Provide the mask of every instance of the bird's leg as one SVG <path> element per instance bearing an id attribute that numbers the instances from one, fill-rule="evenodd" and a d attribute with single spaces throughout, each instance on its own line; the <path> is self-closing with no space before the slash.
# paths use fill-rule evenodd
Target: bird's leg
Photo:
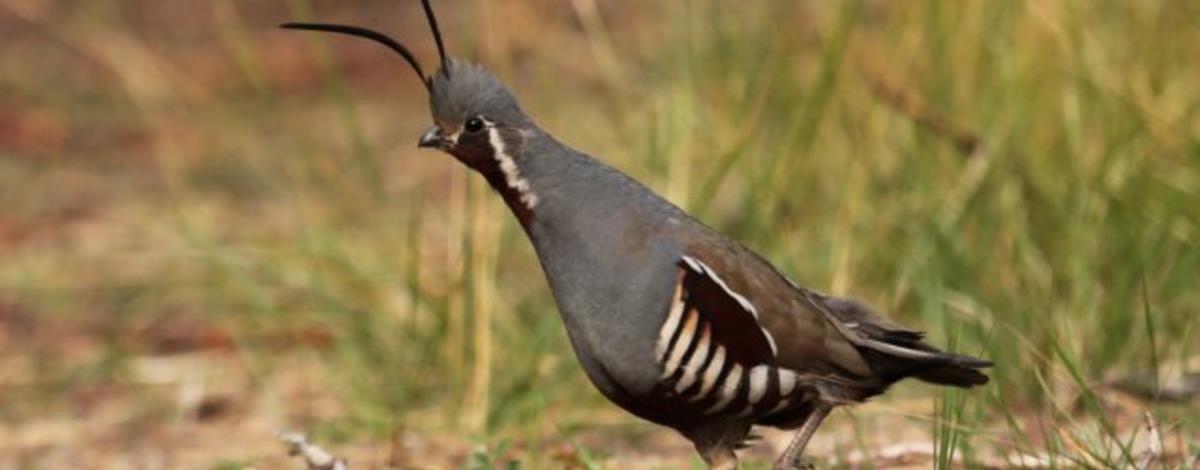
<path id="1" fill-rule="evenodd" d="M 737 456 L 733 450 L 727 447 L 721 447 L 701 451 L 701 456 L 710 470 L 736 470 L 738 466 Z"/>
<path id="2" fill-rule="evenodd" d="M 738 459 L 735 452 L 747 437 L 751 428 L 751 424 L 747 422 L 737 422 L 733 423 L 721 422 L 716 422 L 687 429 L 685 436 L 692 441 L 698 453 L 710 470 L 736 470 L 738 466 Z"/>
<path id="3" fill-rule="evenodd" d="M 807 467 L 800 464 L 800 459 L 809 441 L 823 421 L 828 415 L 833 407 L 829 403 L 817 402 L 813 410 L 805 420 L 782 455 L 774 463 L 774 470 L 795 470 Z"/>

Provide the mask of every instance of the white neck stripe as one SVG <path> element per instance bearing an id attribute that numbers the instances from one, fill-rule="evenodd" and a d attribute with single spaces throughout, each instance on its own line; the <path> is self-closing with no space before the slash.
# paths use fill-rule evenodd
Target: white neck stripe
<path id="1" fill-rule="evenodd" d="M 488 126 L 489 141 L 504 178 L 508 187 L 518 192 L 520 200 L 527 208 L 532 210 L 538 202 L 538 198 L 533 192 L 528 180 L 524 178 L 511 155 L 507 154 L 507 149 L 498 129 L 493 126 Z"/>

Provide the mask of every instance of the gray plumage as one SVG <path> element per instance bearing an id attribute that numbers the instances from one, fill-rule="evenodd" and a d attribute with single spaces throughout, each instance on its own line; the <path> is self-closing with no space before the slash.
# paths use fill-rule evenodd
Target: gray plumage
<path id="1" fill-rule="evenodd" d="M 510 126 L 528 125 L 529 120 L 521 110 L 515 99 L 498 78 L 478 65 L 467 61 L 451 58 L 448 62 L 448 69 L 442 69 L 430 77 L 431 90 L 429 98 L 430 109 L 433 115 L 444 117 L 448 122 L 461 123 L 471 116 L 484 115 Z"/>
<path id="2" fill-rule="evenodd" d="M 794 428 L 838 405 L 855 403 L 882 392 L 893 382 L 911 376 L 939 384 L 969 387 L 988 381 L 977 369 L 990 365 L 987 361 L 942 352 L 922 341 L 921 333 L 895 325 L 857 301 L 823 295 L 793 283 L 752 251 L 710 229 L 630 177 L 557 141 L 525 116 L 510 93 L 485 69 L 454 61 L 449 74 L 434 74 L 431 108 L 435 122 L 460 134 L 459 141 L 442 148 L 486 176 L 517 214 L 535 248 L 562 316 L 572 345 L 589 378 L 606 397 L 638 416 L 675 428 L 695 442 L 701 455 L 714 466 L 729 463 L 755 423 Z M 503 141 L 503 151 L 538 202 L 533 208 L 522 206 L 519 192 L 497 167 L 499 159 L 488 140 L 457 130 L 473 116 L 488 120 Z M 674 328 L 664 348 L 660 335 L 676 297 L 672 295 L 690 275 L 696 279 L 687 295 L 706 303 L 687 307 L 697 318 Z M 697 369 L 712 365 L 714 347 L 723 346 L 727 355 L 742 355 L 716 372 L 719 385 L 732 391 L 723 407 L 715 385 L 698 401 Z M 794 374 L 797 382 L 789 396 L 782 395 L 781 374 Z M 672 371 L 663 368 L 673 348 L 685 348 Z M 709 337 L 704 351 L 697 344 L 706 325 Z M 696 369 L 683 369 L 683 361 L 696 358 Z M 712 332 L 717 326 L 723 331 L 738 330 L 737 336 Z M 677 384 L 685 375 L 689 381 L 681 392 Z M 691 323 L 691 334 L 678 332 Z M 692 260 L 704 267 L 689 268 Z"/>
<path id="3" fill-rule="evenodd" d="M 985 360 L 941 351 L 923 341 L 921 333 L 895 324 L 859 302 L 825 295 L 796 284 L 752 251 L 714 231 L 627 175 L 562 143 L 538 127 L 498 78 L 479 65 L 452 59 L 426 80 L 434 126 L 421 137 L 419 146 L 440 149 L 482 174 L 510 207 L 533 244 L 566 327 L 571 344 L 587 376 L 607 398 L 637 416 L 675 429 L 693 442 L 703 459 L 713 468 L 735 468 L 735 450 L 746 445 L 754 424 L 798 430 L 792 443 L 776 463 L 776 468 L 794 468 L 810 437 L 833 407 L 857 403 L 885 391 L 892 383 L 910 376 L 935 384 L 970 387 L 988 382 L 979 369 L 992 365 Z M 403 46 L 376 32 L 337 25 L 292 24 L 288 27 L 353 34 L 384 42 L 409 60 L 419 75 L 420 67 Z"/>

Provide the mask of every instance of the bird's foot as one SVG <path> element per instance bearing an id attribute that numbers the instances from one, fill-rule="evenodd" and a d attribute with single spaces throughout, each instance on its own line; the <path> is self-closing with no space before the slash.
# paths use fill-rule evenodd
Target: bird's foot
<path id="1" fill-rule="evenodd" d="M 796 459 L 791 461 L 784 460 L 783 458 L 776 460 L 773 466 L 773 470 L 816 470 L 816 465 L 812 460 L 802 457 Z"/>

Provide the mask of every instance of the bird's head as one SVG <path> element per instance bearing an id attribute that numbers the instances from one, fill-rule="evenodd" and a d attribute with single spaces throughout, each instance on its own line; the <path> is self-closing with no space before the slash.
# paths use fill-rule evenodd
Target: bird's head
<path id="1" fill-rule="evenodd" d="M 439 149 L 447 152 L 478 170 L 478 164 L 493 161 L 500 152 L 512 154 L 533 127 L 531 120 L 521 110 L 516 100 L 499 79 L 488 70 L 476 64 L 452 58 L 430 78 L 430 110 L 435 124 L 420 137 L 419 146 Z"/>
<path id="2" fill-rule="evenodd" d="M 439 52 L 440 66 L 434 74 L 426 76 L 419 62 L 409 49 L 398 41 L 382 33 L 359 27 L 319 23 L 285 23 L 282 28 L 331 32 L 362 37 L 381 43 L 400 55 L 420 78 L 428 93 L 430 110 L 434 123 L 419 139 L 418 147 L 433 148 L 449 153 L 470 167 L 485 173 L 513 154 L 534 128 L 532 121 L 522 112 L 516 100 L 499 79 L 484 67 L 467 61 L 447 57 L 436 20 L 428 0 L 421 0 Z"/>

